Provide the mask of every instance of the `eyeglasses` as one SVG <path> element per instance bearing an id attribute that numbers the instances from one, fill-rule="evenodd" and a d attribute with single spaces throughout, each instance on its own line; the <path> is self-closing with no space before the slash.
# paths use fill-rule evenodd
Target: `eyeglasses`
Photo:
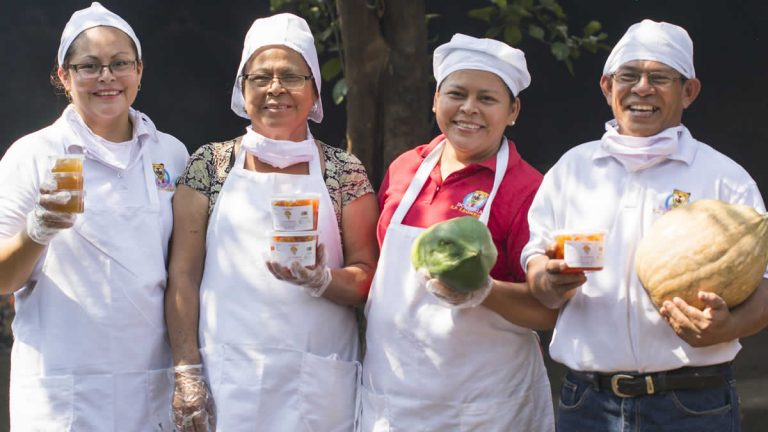
<path id="1" fill-rule="evenodd" d="M 672 75 L 662 72 L 645 72 L 623 71 L 612 74 L 611 77 L 618 83 L 622 85 L 633 86 L 639 83 L 643 75 L 646 75 L 647 82 L 652 86 L 657 87 L 664 87 L 668 86 L 673 82 L 679 80 L 684 81 L 686 78 L 681 75 Z"/>
<path id="2" fill-rule="evenodd" d="M 274 76 L 262 74 L 244 74 L 239 77 L 250 85 L 261 88 L 269 86 L 275 79 L 284 89 L 293 90 L 303 88 L 306 82 L 307 81 L 313 79 L 313 75 L 304 75 L 288 74 L 280 76 Z"/>
<path id="3" fill-rule="evenodd" d="M 73 70 L 82 79 L 95 79 L 100 77 L 103 69 L 107 68 L 114 77 L 122 77 L 130 75 L 135 71 L 138 62 L 135 60 L 117 60 L 107 64 L 90 63 L 74 64 L 70 64 L 65 67 Z"/>

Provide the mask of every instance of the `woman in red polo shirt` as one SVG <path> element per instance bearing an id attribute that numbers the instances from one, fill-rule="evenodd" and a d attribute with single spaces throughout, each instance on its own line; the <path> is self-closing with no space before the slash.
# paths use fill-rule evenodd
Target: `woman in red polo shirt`
<path id="1" fill-rule="evenodd" d="M 517 94 L 531 83 L 523 52 L 501 42 L 458 34 L 434 52 L 434 71 L 437 84 L 433 108 L 442 134 L 427 144 L 406 152 L 391 164 L 381 187 L 379 198 L 382 211 L 378 226 L 378 238 L 383 248 L 366 309 L 368 323 L 362 394 L 362 430 L 469 430 L 547 432 L 554 430 L 550 388 L 536 334 L 530 329 L 550 329 L 557 316 L 528 294 L 518 255 L 528 239 L 527 211 L 543 176 L 519 157 L 514 144 L 504 137 L 505 128 L 514 124 L 521 108 Z M 470 215 L 487 224 L 499 253 L 489 287 L 469 306 L 449 307 L 427 291 L 424 280 L 411 265 L 409 252 L 414 239 L 429 226 L 445 220 Z"/>

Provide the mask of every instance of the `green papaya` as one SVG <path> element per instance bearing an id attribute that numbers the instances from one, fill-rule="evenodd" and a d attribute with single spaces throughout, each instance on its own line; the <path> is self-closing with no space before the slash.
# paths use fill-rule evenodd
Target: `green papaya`
<path id="1" fill-rule="evenodd" d="M 497 259 L 497 251 L 487 226 L 472 216 L 465 216 L 448 220 L 434 225 L 420 234 L 412 245 L 411 256 L 412 263 L 416 269 L 426 269 L 432 277 L 435 277 L 450 288 L 460 292 L 469 292 L 483 287 L 491 270 Z"/>

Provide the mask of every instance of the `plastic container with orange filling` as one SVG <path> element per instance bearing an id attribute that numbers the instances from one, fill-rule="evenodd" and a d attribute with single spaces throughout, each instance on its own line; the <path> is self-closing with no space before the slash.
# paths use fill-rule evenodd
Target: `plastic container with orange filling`
<path id="1" fill-rule="evenodd" d="M 67 172 L 77 172 L 82 173 L 84 156 L 75 154 L 65 154 L 63 155 L 54 155 L 49 157 L 52 173 Z"/>
<path id="2" fill-rule="evenodd" d="M 57 190 L 83 190 L 83 177 L 82 173 L 74 172 L 54 172 L 52 174 L 53 178 L 57 185 Z"/>
<path id="3" fill-rule="evenodd" d="M 61 204 L 50 204 L 48 208 L 55 211 L 70 213 L 84 213 L 84 189 L 83 166 L 84 156 L 75 154 L 49 155 L 50 172 L 57 185 L 56 191 L 68 191 L 71 197 L 67 203 Z"/>
<path id="4" fill-rule="evenodd" d="M 84 192 L 77 190 L 67 190 L 70 194 L 70 199 L 66 203 L 60 204 L 51 203 L 47 204 L 47 209 L 54 211 L 68 213 L 84 213 L 84 202 L 83 198 Z"/>
<path id="5" fill-rule="evenodd" d="M 555 258 L 564 260 L 567 266 L 566 272 L 593 271 L 598 271 L 603 269 L 604 261 L 604 252 L 605 230 L 562 230 L 555 233 L 554 238 L 556 243 Z"/>
<path id="6" fill-rule="evenodd" d="M 273 229 L 277 231 L 306 231 L 317 230 L 320 195 L 311 193 L 303 193 L 305 194 L 285 195 L 272 197 L 271 202 L 273 221 Z"/>
<path id="7" fill-rule="evenodd" d="M 316 265 L 316 253 L 318 237 L 317 231 L 306 231 L 284 232 L 273 231 L 270 235 L 270 252 L 273 260 L 287 267 L 297 261 L 303 266 L 307 267 Z"/>

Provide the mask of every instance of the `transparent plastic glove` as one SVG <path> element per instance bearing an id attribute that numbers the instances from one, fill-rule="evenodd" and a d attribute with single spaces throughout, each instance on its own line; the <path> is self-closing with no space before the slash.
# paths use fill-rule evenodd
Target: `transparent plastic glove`
<path id="1" fill-rule="evenodd" d="M 215 432 L 216 418 L 216 407 L 212 396 L 203 374 L 203 367 L 200 363 L 195 365 L 174 366 L 175 386 L 172 403 L 172 420 L 178 432 Z"/>
<path id="2" fill-rule="evenodd" d="M 434 296 L 442 306 L 454 309 L 462 309 L 475 307 L 481 304 L 487 297 L 490 293 L 492 288 L 492 279 L 488 277 L 484 286 L 476 290 L 468 292 L 464 292 L 452 289 L 438 279 L 430 276 L 426 270 L 422 269 L 419 272 L 425 280 L 425 289 Z"/>
<path id="3" fill-rule="evenodd" d="M 76 218 L 76 214 L 70 213 L 66 213 L 48 210 L 48 207 L 53 204 L 64 204 L 68 202 L 70 198 L 70 193 L 66 191 L 61 191 L 55 192 L 56 186 L 56 182 L 52 179 L 48 179 L 41 184 L 36 204 L 33 210 L 28 213 L 26 223 L 26 229 L 28 237 L 40 245 L 47 245 L 56 234 L 62 229 L 69 228 L 74 225 Z"/>
<path id="4" fill-rule="evenodd" d="M 267 261 L 266 263 L 269 270 L 277 279 L 289 282 L 303 287 L 308 294 L 313 297 L 318 297 L 322 296 L 329 286 L 332 279 L 331 270 L 326 265 L 325 249 L 324 244 L 320 243 L 317 249 L 317 263 L 315 266 L 307 267 L 302 266 L 299 262 L 293 262 L 290 267 L 286 267 L 274 261 Z"/>

